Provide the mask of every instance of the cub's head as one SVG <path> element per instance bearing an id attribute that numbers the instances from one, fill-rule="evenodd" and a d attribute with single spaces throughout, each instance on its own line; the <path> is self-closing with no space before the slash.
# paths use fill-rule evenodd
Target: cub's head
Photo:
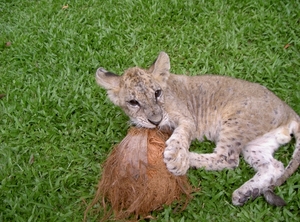
<path id="1" fill-rule="evenodd" d="M 123 109 L 125 113 L 129 116 L 132 122 L 138 126 L 149 128 L 154 128 L 157 126 L 161 126 L 167 122 L 167 116 L 164 110 L 164 89 L 166 88 L 167 80 L 170 74 L 169 72 L 170 68 L 170 61 L 168 55 L 162 51 L 152 66 L 148 69 L 143 69 L 136 67 L 127 69 L 121 77 L 113 73 L 109 72 L 102 68 L 99 68 L 96 73 L 96 80 L 99 85 L 106 89 L 109 97 L 112 102 Z"/>

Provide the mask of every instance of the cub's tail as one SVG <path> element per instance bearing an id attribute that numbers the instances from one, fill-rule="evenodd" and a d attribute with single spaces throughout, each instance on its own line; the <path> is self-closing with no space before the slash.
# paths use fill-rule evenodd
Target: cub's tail
<path id="1" fill-rule="evenodd" d="M 292 131 L 296 141 L 295 149 L 293 153 L 292 158 L 290 161 L 283 174 L 275 183 L 275 186 L 279 186 L 283 184 L 298 168 L 300 164 L 300 121 L 297 122 L 299 123 L 296 123 Z"/>
<path id="2" fill-rule="evenodd" d="M 295 149 L 293 153 L 292 158 L 289 163 L 281 177 L 276 181 L 274 185 L 264 192 L 263 194 L 267 202 L 272 205 L 278 206 L 282 206 L 286 205 L 285 201 L 280 197 L 276 195 L 273 191 L 274 187 L 281 186 L 298 168 L 300 164 L 300 121 L 296 122 L 293 121 L 290 126 L 293 127 L 291 131 L 296 141 Z M 298 120 L 300 119 L 299 117 Z"/>

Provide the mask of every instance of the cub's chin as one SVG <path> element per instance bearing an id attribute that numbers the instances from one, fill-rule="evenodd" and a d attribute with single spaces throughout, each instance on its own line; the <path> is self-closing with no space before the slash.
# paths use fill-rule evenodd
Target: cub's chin
<path id="1" fill-rule="evenodd" d="M 157 126 L 147 121 L 142 121 L 132 120 L 132 125 L 137 126 L 135 127 L 140 127 L 152 129 L 156 128 Z"/>

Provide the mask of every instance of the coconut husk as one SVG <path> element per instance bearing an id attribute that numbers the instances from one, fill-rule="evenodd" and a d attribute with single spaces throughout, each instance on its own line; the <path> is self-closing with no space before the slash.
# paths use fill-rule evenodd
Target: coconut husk
<path id="1" fill-rule="evenodd" d="M 99 182 L 97 191 L 93 201 L 88 207 L 85 212 L 85 220 L 89 210 L 98 202 L 105 211 L 102 221 L 104 221 L 111 216 L 112 212 L 115 219 L 120 220 L 124 220 L 129 218 L 140 219 L 149 216 L 150 212 L 155 210 L 162 209 L 164 205 L 169 205 L 175 201 L 182 205 L 183 210 L 191 197 L 190 193 L 194 190 L 189 183 L 186 176 L 176 176 L 168 171 L 163 160 L 163 152 L 165 148 L 165 142 L 171 134 L 162 132 L 156 129 L 135 128 L 131 128 L 126 137 L 122 140 L 120 144 L 116 145 L 104 164 L 103 169 L 102 177 Z M 110 211 L 108 210 L 108 204 L 111 206 Z"/>

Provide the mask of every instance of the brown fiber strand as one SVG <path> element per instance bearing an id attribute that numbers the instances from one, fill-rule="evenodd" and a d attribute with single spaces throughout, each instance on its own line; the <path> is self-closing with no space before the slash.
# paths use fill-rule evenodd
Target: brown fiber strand
<path id="1" fill-rule="evenodd" d="M 107 209 L 109 204 L 114 212 L 114 219 L 121 220 L 125 220 L 133 217 L 136 219 L 145 217 L 149 215 L 151 211 L 160 209 L 165 205 L 169 205 L 176 200 L 184 204 L 183 209 L 191 198 L 191 193 L 193 189 L 190 185 L 186 176 L 175 176 L 168 171 L 163 160 L 163 153 L 165 146 L 165 142 L 169 137 L 170 133 L 164 133 L 156 129 L 135 128 L 131 128 L 126 137 L 122 140 L 120 144 L 116 145 L 104 164 L 103 169 L 102 177 L 98 184 L 98 189 L 92 202 L 85 211 L 84 220 L 87 218 L 87 214 L 95 204 L 99 204 L 105 212 L 102 221 L 109 219 L 113 211 Z"/>

